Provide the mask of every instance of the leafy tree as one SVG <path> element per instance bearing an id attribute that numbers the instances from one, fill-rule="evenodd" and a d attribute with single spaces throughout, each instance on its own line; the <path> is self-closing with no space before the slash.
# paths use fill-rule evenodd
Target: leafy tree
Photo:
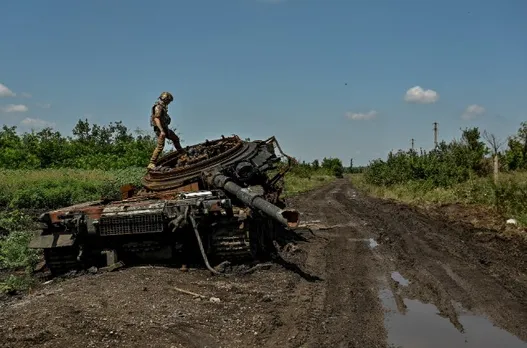
<path id="1" fill-rule="evenodd" d="M 344 172 L 344 168 L 342 164 L 342 161 L 338 158 L 328 158 L 324 157 L 322 161 L 321 166 L 322 168 L 327 170 L 337 177 L 342 177 Z"/>
<path id="2" fill-rule="evenodd" d="M 505 162 L 507 163 L 508 169 L 512 170 L 523 169 L 527 169 L 527 122 L 522 122 L 520 127 L 518 130 L 516 135 L 509 137 L 508 142 L 508 148 L 505 152 Z"/>

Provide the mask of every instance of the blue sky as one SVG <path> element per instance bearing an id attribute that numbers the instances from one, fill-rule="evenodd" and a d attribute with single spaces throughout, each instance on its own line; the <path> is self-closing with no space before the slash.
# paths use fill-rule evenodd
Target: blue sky
<path id="1" fill-rule="evenodd" d="M 6 0 L 1 4 L 0 44 L 0 122 L 26 130 L 48 124 L 69 135 L 78 118 L 101 124 L 121 120 L 131 129 L 149 129 L 149 110 L 161 91 L 170 91 L 176 96 L 169 112 L 186 145 L 234 133 L 256 139 L 275 135 L 287 153 L 307 161 L 325 157 L 340 157 L 346 165 L 352 157 L 356 164 L 367 164 L 371 159 L 385 156 L 391 149 L 408 148 L 413 137 L 416 147 L 433 147 L 433 121 L 439 122 L 439 138 L 449 140 L 460 135 L 460 128 L 477 126 L 504 137 L 515 132 L 522 120 L 527 120 L 527 0 L 436 1 L 400 0 L 161 0 L 157 1 L 117 0 L 64 1 L 60 0 Z"/>

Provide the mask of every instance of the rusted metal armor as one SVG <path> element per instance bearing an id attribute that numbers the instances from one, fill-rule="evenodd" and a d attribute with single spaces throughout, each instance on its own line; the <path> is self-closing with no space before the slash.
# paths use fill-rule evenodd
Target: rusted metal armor
<path id="1" fill-rule="evenodd" d="M 178 151 L 182 150 L 179 137 L 167 126 L 171 123 L 171 119 L 168 113 L 168 105 L 174 100 L 171 94 L 167 92 L 163 92 L 152 108 L 151 119 L 150 118 L 151 124 L 157 137 L 157 145 L 151 157 L 148 168 L 154 168 L 155 164 L 165 145 L 165 139 L 167 138 L 171 140 Z"/>
<path id="2" fill-rule="evenodd" d="M 237 135 L 207 141 L 187 147 L 187 156 L 174 152 L 157 161 L 155 168 L 148 171 L 141 181 L 141 186 L 127 185 L 121 187 L 121 200 L 105 199 L 110 197 L 47 211 L 38 218 L 42 225 L 39 233 L 33 235 L 28 247 L 42 250 L 47 267 L 55 277 L 72 271 L 87 270 L 94 266 L 102 270 L 113 270 L 125 264 L 130 265 L 142 259 L 172 264 L 180 264 L 183 271 L 201 255 L 202 263 L 212 274 L 225 273 L 225 268 L 220 266 L 225 261 L 230 263 L 263 262 L 273 260 L 277 254 L 275 242 L 284 241 L 288 234 L 285 229 L 298 228 L 301 213 L 293 209 L 289 209 L 281 196 L 284 186 L 284 176 L 292 167 L 294 159 L 283 152 L 274 136 L 266 140 L 244 141 Z M 212 267 L 208 260 L 214 261 L 218 267 Z M 285 156 L 288 160 L 286 166 L 282 160 Z M 279 149 L 280 157 L 274 151 Z"/>

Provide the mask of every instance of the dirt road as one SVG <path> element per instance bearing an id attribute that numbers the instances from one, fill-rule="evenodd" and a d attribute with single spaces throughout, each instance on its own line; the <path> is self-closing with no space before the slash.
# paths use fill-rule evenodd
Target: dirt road
<path id="1" fill-rule="evenodd" d="M 225 278 L 213 277 L 206 271 L 195 270 L 185 273 L 163 267 L 137 267 L 111 273 L 87 275 L 45 285 L 36 292 L 21 299 L 0 304 L 0 347 L 373 347 L 526 347 L 527 338 L 527 250 L 524 245 L 499 238 L 494 231 L 479 231 L 464 225 L 426 216 L 412 208 L 362 196 L 344 178 L 323 188 L 294 198 L 290 203 L 303 212 L 303 220 L 311 224 L 314 232 L 300 231 L 298 241 L 284 250 L 282 263 L 249 275 Z M 176 288 L 196 292 L 200 297 L 178 292 Z"/>

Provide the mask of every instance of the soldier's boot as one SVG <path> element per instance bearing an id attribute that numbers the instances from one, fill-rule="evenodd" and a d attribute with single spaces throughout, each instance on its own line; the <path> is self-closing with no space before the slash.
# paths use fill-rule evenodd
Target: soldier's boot
<path id="1" fill-rule="evenodd" d="M 179 137 L 173 132 L 170 132 L 169 134 L 169 138 L 172 142 L 173 143 L 176 150 L 181 153 L 184 153 L 185 151 L 181 145 Z"/>

